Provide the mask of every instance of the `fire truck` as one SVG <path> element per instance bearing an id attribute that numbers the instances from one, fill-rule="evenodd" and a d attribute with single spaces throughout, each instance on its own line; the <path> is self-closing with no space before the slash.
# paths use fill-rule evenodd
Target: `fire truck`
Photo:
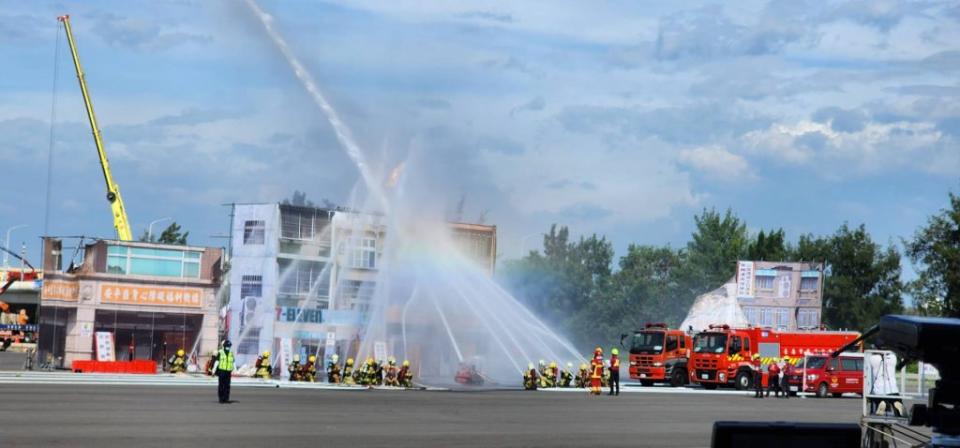
<path id="1" fill-rule="evenodd" d="M 650 386 L 657 382 L 669 382 L 671 386 L 678 387 L 687 384 L 687 366 L 692 344 L 691 336 L 681 330 L 669 329 L 665 323 L 648 323 L 643 330 L 634 331 L 629 348 L 629 372 L 630 378 L 637 380 L 644 386 Z"/>
<path id="2" fill-rule="evenodd" d="M 804 354 L 827 354 L 857 338 L 860 333 L 841 331 L 822 331 L 812 330 L 782 331 L 759 327 L 741 328 L 731 328 L 727 325 L 711 325 L 709 329 L 698 334 L 693 339 L 693 347 L 691 359 L 690 379 L 708 389 L 714 389 L 720 386 L 733 386 L 741 390 L 750 388 L 753 384 L 753 379 L 751 362 L 754 354 L 758 354 L 764 373 L 769 363 L 786 359 L 788 363 L 794 364 L 803 358 Z"/>

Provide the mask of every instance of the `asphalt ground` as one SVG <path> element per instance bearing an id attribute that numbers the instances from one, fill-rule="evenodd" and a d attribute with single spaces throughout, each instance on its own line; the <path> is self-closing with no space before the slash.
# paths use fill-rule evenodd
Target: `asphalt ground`
<path id="1" fill-rule="evenodd" d="M 233 389 L 231 404 L 218 404 L 215 387 L 187 386 L 0 384 L 0 447 L 150 447 L 154 446 L 265 447 L 333 446 L 338 447 L 390 446 L 442 447 L 453 446 L 674 446 L 708 446 L 714 420 L 833 422 L 858 422 L 860 398 L 820 399 L 755 399 L 746 394 L 674 393 L 625 393 L 617 397 L 593 397 L 584 392 L 334 390 L 239 387 Z"/>

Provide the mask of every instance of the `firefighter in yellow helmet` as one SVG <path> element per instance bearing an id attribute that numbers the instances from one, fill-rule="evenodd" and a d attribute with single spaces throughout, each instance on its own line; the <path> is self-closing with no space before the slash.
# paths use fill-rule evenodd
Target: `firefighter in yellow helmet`
<path id="1" fill-rule="evenodd" d="M 185 353 L 183 349 L 178 349 L 172 361 L 171 362 L 170 373 L 182 373 L 186 372 L 186 364 Z"/>
<path id="2" fill-rule="evenodd" d="M 338 354 L 334 353 L 331 357 L 329 362 L 328 362 L 326 371 L 327 375 L 327 382 L 331 384 L 340 384 L 342 376 L 341 373 L 341 369 L 338 362 L 339 358 Z"/>
<path id="3" fill-rule="evenodd" d="M 539 373 L 532 362 L 528 364 L 528 368 L 523 374 L 523 383 L 524 389 L 529 390 L 536 390 L 538 385 L 539 377 Z"/>
<path id="4" fill-rule="evenodd" d="M 266 379 L 270 379 L 272 376 L 272 367 L 270 359 L 270 355 L 271 355 L 269 351 L 265 351 L 257 358 L 255 366 L 256 368 L 255 373 L 255 377 Z"/>
<path id="5" fill-rule="evenodd" d="M 575 384 L 577 388 L 587 388 L 590 382 L 590 371 L 589 367 L 587 363 L 580 363 L 579 370 L 575 380 Z"/>
<path id="6" fill-rule="evenodd" d="M 343 371 L 342 379 L 341 383 L 345 385 L 352 385 L 356 384 L 355 377 L 354 362 L 354 358 L 348 358 L 345 363 Z"/>
<path id="7" fill-rule="evenodd" d="M 292 362 L 288 365 L 289 381 L 302 381 L 302 368 L 299 354 L 294 354 Z"/>
<path id="8" fill-rule="evenodd" d="M 412 388 L 413 386 L 412 380 L 413 376 L 412 372 L 410 369 L 410 363 L 408 360 L 404 360 L 400 369 L 398 373 L 398 378 L 400 382 L 401 387 Z"/>
<path id="9" fill-rule="evenodd" d="M 361 368 L 361 373 L 360 384 L 366 386 L 371 386 L 375 384 L 376 378 L 376 363 L 373 357 L 368 357 L 364 364 Z"/>
<path id="10" fill-rule="evenodd" d="M 302 372 L 301 376 L 303 381 L 308 382 L 316 382 L 316 376 L 317 372 L 316 363 L 317 359 L 315 355 L 310 355 L 308 359 L 306 364 L 302 366 Z"/>
<path id="11" fill-rule="evenodd" d="M 545 388 L 551 388 L 556 386 L 556 372 L 557 366 L 556 362 L 551 362 L 547 368 L 543 369 L 540 378 L 540 387 Z"/>

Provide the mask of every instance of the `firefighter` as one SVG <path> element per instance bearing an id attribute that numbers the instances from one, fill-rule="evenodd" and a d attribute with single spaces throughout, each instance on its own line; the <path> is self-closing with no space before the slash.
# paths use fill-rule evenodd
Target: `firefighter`
<path id="1" fill-rule="evenodd" d="M 367 385 L 367 362 L 363 362 L 362 364 L 355 369 L 352 376 L 355 384 L 360 385 Z"/>
<path id="2" fill-rule="evenodd" d="M 388 386 L 399 387 L 400 383 L 398 375 L 398 369 L 396 365 L 396 361 L 392 356 L 388 360 L 388 365 L 385 370 L 385 376 L 384 385 Z"/>
<path id="3" fill-rule="evenodd" d="M 379 386 L 384 384 L 384 368 L 383 361 L 379 360 L 376 360 L 374 366 L 374 383 Z"/>
<path id="4" fill-rule="evenodd" d="M 310 355 L 306 364 L 302 366 L 301 380 L 307 382 L 315 382 L 317 373 L 316 362 L 317 359 L 315 355 Z"/>
<path id="5" fill-rule="evenodd" d="M 556 377 L 555 373 L 556 363 L 551 361 L 551 364 L 541 372 L 540 379 L 540 387 L 545 388 L 551 388 L 556 386 Z"/>
<path id="6" fill-rule="evenodd" d="M 348 358 L 345 364 L 342 376 L 342 384 L 348 385 L 352 385 L 356 384 L 356 380 L 355 376 L 356 372 L 354 370 L 354 358 Z"/>
<path id="7" fill-rule="evenodd" d="M 376 362 L 372 357 L 367 359 L 362 369 L 363 382 L 361 384 L 366 386 L 370 386 L 375 385 L 376 379 Z"/>
<path id="8" fill-rule="evenodd" d="M 525 390 L 537 390 L 538 372 L 533 363 L 528 363 L 528 369 L 523 375 L 523 385 Z"/>
<path id="9" fill-rule="evenodd" d="M 171 362 L 170 373 L 182 373 L 186 372 L 186 364 L 185 353 L 183 349 L 178 349 L 172 361 Z"/>
<path id="10" fill-rule="evenodd" d="M 608 382 L 610 390 L 609 395 L 619 395 L 620 387 L 620 365 L 619 352 L 618 348 L 615 347 L 611 349 L 610 368 L 610 378 Z"/>
<path id="11" fill-rule="evenodd" d="M 776 361 L 772 361 L 768 366 L 768 378 L 769 386 L 765 396 L 769 396 L 770 390 L 774 390 L 775 397 L 779 397 L 781 390 L 779 379 L 780 372 L 780 368 Z"/>
<path id="12" fill-rule="evenodd" d="M 413 375 L 410 369 L 410 363 L 408 360 L 404 360 L 400 369 L 398 373 L 398 378 L 402 387 L 409 388 L 413 387 L 412 379 Z"/>
<path id="13" fill-rule="evenodd" d="M 591 394 L 596 395 L 600 395 L 601 391 L 601 384 L 604 368 L 603 352 L 601 347 L 597 347 L 594 352 L 594 356 L 591 361 L 591 370 L 590 374 L 591 390 Z"/>
<path id="14" fill-rule="evenodd" d="M 255 377 L 266 379 L 270 379 L 272 376 L 272 366 L 270 360 L 270 351 L 265 351 L 257 358 L 255 365 L 256 368 L 255 373 Z"/>
<path id="15" fill-rule="evenodd" d="M 763 398 L 764 391 L 763 388 L 763 375 L 761 361 L 759 354 L 753 353 L 751 365 L 753 372 L 753 384 L 755 388 L 755 398 Z"/>
<path id="16" fill-rule="evenodd" d="M 295 354 L 291 363 L 288 365 L 289 381 L 302 381 L 302 367 L 300 361 L 300 354 Z"/>
<path id="17" fill-rule="evenodd" d="M 561 371 L 560 378 L 560 387 L 567 388 L 571 387 L 571 383 L 573 382 L 573 372 L 572 374 L 573 366 L 571 362 L 567 362 L 565 369 Z"/>
<path id="18" fill-rule="evenodd" d="M 578 374 L 576 378 L 576 388 L 587 388 L 590 381 L 590 373 L 589 366 L 585 363 L 581 363 Z"/>
<path id="19" fill-rule="evenodd" d="M 785 355 L 783 358 L 782 364 L 780 367 L 778 382 L 780 388 L 783 394 L 783 398 L 788 399 L 790 394 L 789 393 L 789 388 L 786 380 L 788 376 L 792 371 L 792 367 L 789 356 Z"/>
<path id="20" fill-rule="evenodd" d="M 337 354 L 333 354 L 327 366 L 327 379 L 328 383 L 333 384 L 339 384 L 341 381 L 341 371 L 340 367 L 338 363 L 339 357 Z"/>

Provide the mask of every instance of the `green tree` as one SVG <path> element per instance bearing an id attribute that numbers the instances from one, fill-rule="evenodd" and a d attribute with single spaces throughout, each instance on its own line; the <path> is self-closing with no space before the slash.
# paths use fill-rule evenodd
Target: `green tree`
<path id="1" fill-rule="evenodd" d="M 176 222 L 172 222 L 166 229 L 164 229 L 157 241 L 164 244 L 186 245 L 189 232 L 183 232 L 180 227 Z"/>
<path id="2" fill-rule="evenodd" d="M 904 287 L 900 279 L 900 253 L 892 246 L 884 248 L 873 241 L 863 225 L 852 229 L 845 223 L 830 237 L 802 236 L 798 242 L 796 257 L 802 260 L 823 262 L 825 266 L 825 281 L 823 297 L 824 323 L 833 328 L 847 328 L 863 330 L 877 323 L 881 316 L 902 311 L 902 295 Z"/>
<path id="3" fill-rule="evenodd" d="M 745 223 L 732 213 L 729 209 L 722 215 L 714 209 L 704 209 L 700 215 L 694 217 L 696 227 L 691 240 L 687 245 L 687 258 L 684 284 L 688 285 L 692 293 L 699 294 L 722 285 L 735 275 L 736 261 L 746 257 L 749 241 Z"/>
<path id="4" fill-rule="evenodd" d="M 949 193 L 950 207 L 929 218 L 926 226 L 918 230 L 911 241 L 904 241 L 907 255 L 918 268 L 918 278 L 909 284 L 909 289 L 913 296 L 915 307 L 918 313 L 924 315 L 940 315 L 960 317 L 960 196 Z"/>
<path id="5" fill-rule="evenodd" d="M 747 259 L 758 261 L 780 261 L 788 258 L 788 250 L 783 229 L 778 229 L 765 233 L 762 229 L 758 234 L 754 240 L 749 243 L 747 250 Z"/>

